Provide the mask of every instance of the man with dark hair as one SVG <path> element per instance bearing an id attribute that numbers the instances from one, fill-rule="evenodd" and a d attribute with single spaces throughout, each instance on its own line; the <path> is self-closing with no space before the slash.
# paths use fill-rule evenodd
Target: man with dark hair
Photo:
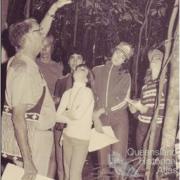
<path id="1" fill-rule="evenodd" d="M 44 40 L 43 43 L 43 47 L 41 51 L 40 52 L 40 56 L 36 61 L 39 67 L 41 72 L 42 72 L 47 83 L 49 89 L 52 96 L 54 96 L 55 82 L 56 84 L 57 79 L 61 78 L 62 76 L 63 70 L 63 66 L 62 62 L 56 62 L 52 59 L 52 55 L 54 47 L 54 39 L 52 35 L 48 35 Z"/>
<path id="2" fill-rule="evenodd" d="M 44 40 L 43 43 L 43 47 L 40 53 L 40 57 L 36 61 L 40 70 L 42 73 L 47 83 L 47 85 L 50 91 L 52 98 L 54 98 L 54 94 L 55 84 L 57 80 L 58 79 L 62 77 L 63 70 L 63 66 L 62 62 L 55 62 L 52 58 L 52 54 L 54 49 L 55 41 L 54 37 L 52 35 L 48 35 Z M 48 176 L 54 178 L 56 173 L 56 165 L 55 152 L 55 148 L 53 143 L 53 148 L 52 153 L 50 158 L 50 162 L 49 167 Z"/>
<path id="3" fill-rule="evenodd" d="M 15 138 L 18 150 L 17 153 L 12 155 L 22 157 L 23 166 L 25 171 L 22 180 L 34 180 L 37 173 L 47 176 L 47 172 L 48 168 L 50 155 L 52 150 L 53 137 L 53 133 L 51 130 L 55 122 L 55 107 L 49 91 L 36 63 L 36 57 L 39 53 L 42 47 L 43 38 L 45 37 L 49 30 L 55 13 L 59 8 L 72 2 L 69 0 L 64 1 L 57 1 L 51 6 L 40 25 L 36 21 L 35 19 L 27 19 L 21 22 L 15 24 L 10 27 L 9 36 L 12 43 L 18 52 L 12 57 L 8 64 L 7 72 L 6 93 L 6 101 L 12 115 L 7 113 L 3 113 L 2 119 L 3 123 L 7 122 L 8 118 L 13 122 Z M 38 106 L 40 105 L 39 119 L 35 121 L 33 129 L 35 129 L 33 140 L 33 144 L 30 144 L 30 140 L 29 136 L 30 132 L 28 128 L 28 121 L 26 121 L 26 116 L 27 112 Z M 3 145 L 6 141 L 5 135 L 8 133 L 7 129 L 3 128 L 4 131 L 2 139 L 2 152 L 6 153 L 6 146 Z M 21 162 L 14 159 L 15 162 L 19 164 Z M 34 119 L 35 115 L 30 118 Z"/>

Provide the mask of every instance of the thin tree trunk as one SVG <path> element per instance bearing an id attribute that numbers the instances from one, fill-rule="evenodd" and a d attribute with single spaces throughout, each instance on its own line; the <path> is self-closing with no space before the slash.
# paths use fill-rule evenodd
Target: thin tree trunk
<path id="1" fill-rule="evenodd" d="M 74 29 L 74 33 L 73 46 L 75 47 L 76 46 L 77 34 L 78 20 L 78 1 L 76 1 L 75 10 L 75 20 Z"/>
<path id="2" fill-rule="evenodd" d="M 93 53 L 92 64 L 93 68 L 96 64 L 96 53 L 95 55 L 96 51 L 96 43 L 97 33 L 97 29 L 96 28 L 98 27 L 95 27 L 95 30 L 94 34 L 95 36 L 93 46 Z"/>
<path id="3" fill-rule="evenodd" d="M 153 0 L 149 0 L 146 5 L 145 12 L 145 18 L 143 23 L 140 29 L 139 36 L 138 44 L 137 55 L 135 59 L 134 60 L 134 67 L 135 69 L 133 77 L 134 77 L 133 80 L 134 88 L 133 92 L 134 90 L 134 97 L 137 97 L 138 91 L 137 83 L 138 79 L 138 69 L 140 56 L 141 48 L 142 34 L 143 36 L 144 28 L 145 28 L 148 21 L 148 17 L 149 13 Z"/>
<path id="4" fill-rule="evenodd" d="M 178 4 L 178 0 L 176 0 L 175 4 L 175 7 L 171 16 L 170 22 L 169 25 L 168 34 L 165 52 L 164 60 L 162 66 L 163 67 L 162 70 L 160 77 L 159 89 L 158 93 L 157 104 L 155 112 L 153 118 L 150 129 L 149 130 L 148 136 L 146 138 L 144 146 L 146 150 L 146 146 L 149 139 L 148 149 L 148 153 L 146 155 L 146 171 L 145 175 L 147 180 L 151 180 L 152 178 L 152 155 L 154 144 L 155 135 L 156 129 L 156 120 L 158 116 L 159 109 L 159 105 L 161 100 L 161 96 L 163 88 L 163 83 L 165 79 L 166 69 L 167 66 L 170 59 L 169 57 L 171 48 L 172 45 L 171 40 L 173 36 L 173 30 L 175 21 L 177 14 L 177 10 L 178 6 L 176 6 Z M 167 119 L 165 116 L 165 120 Z"/>
<path id="5" fill-rule="evenodd" d="M 1 19 L 1 23 L 2 27 L 1 28 L 1 32 L 5 29 L 7 28 L 7 18 L 8 10 L 9 0 L 2 0 L 2 5 L 1 3 L 2 7 L 1 9 L 2 11 L 1 16 L 2 14 Z"/>
<path id="6" fill-rule="evenodd" d="M 26 3 L 24 11 L 25 17 L 25 18 L 29 18 L 30 16 L 31 2 L 31 0 L 26 0 Z"/>

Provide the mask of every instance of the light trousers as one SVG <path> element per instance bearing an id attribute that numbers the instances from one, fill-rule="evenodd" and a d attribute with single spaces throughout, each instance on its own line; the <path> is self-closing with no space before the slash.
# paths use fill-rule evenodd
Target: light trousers
<path id="1" fill-rule="evenodd" d="M 52 150 L 54 140 L 53 139 L 53 132 L 51 131 L 39 131 L 37 130 L 35 134 L 35 138 L 34 142 L 33 147 L 31 150 L 32 154 L 32 159 L 37 170 L 38 170 L 38 174 L 45 176 L 47 176 L 48 172 L 49 163 Z M 15 164 L 21 167 L 23 166 L 23 162 L 21 161 L 16 160 L 12 162 L 16 163 Z"/>
<path id="2" fill-rule="evenodd" d="M 85 163 L 88 152 L 89 141 L 87 140 L 82 140 L 74 138 L 69 137 L 65 135 L 63 135 L 63 141 L 64 159 L 65 179 L 66 180 L 82 180 L 82 172 L 84 164 Z"/>

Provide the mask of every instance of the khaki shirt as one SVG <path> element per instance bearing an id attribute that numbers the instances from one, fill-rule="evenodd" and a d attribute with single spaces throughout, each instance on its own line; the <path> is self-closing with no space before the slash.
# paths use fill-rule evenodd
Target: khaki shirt
<path id="1" fill-rule="evenodd" d="M 36 105 L 36 104 L 42 95 L 44 85 L 46 88 L 46 92 L 43 104 L 41 110 L 40 115 L 40 119 L 39 119 L 37 124 L 37 128 L 41 130 L 46 130 L 53 127 L 55 123 L 55 107 L 47 86 L 46 82 L 41 74 L 37 65 L 32 59 L 24 55 L 19 53 L 14 57 L 12 57 L 8 64 L 7 70 L 6 91 L 6 100 L 9 106 L 11 107 L 15 107 L 18 105 L 23 104 L 27 105 L 28 109 L 29 109 Z"/>

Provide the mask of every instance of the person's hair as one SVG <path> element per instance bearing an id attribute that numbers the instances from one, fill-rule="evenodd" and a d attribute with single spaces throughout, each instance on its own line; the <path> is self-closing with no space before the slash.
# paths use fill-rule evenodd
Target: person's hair
<path id="1" fill-rule="evenodd" d="M 128 60 L 133 56 L 134 52 L 134 49 L 132 45 L 133 44 L 131 44 L 127 42 L 121 41 L 123 42 L 121 42 L 114 48 L 113 52 L 114 52 L 119 49 L 120 50 L 123 52 L 127 60 L 128 58 Z M 127 48 L 128 46 L 129 50 Z"/>
<path id="2" fill-rule="evenodd" d="M 93 84 L 94 84 L 95 76 L 94 74 L 89 67 L 85 64 L 80 64 L 78 65 L 77 65 L 75 70 L 77 70 L 79 68 L 83 67 L 87 69 L 88 71 L 87 80 L 88 78 L 87 86 L 90 88 L 92 88 Z"/>
<path id="3" fill-rule="evenodd" d="M 32 27 L 32 24 L 36 22 L 36 20 L 34 19 L 27 19 L 25 20 L 11 25 L 9 29 L 9 39 L 11 43 L 14 47 L 18 49 L 21 48 L 24 42 L 24 35 L 27 34 Z"/>
<path id="4" fill-rule="evenodd" d="M 74 53 L 69 56 L 69 60 L 67 61 L 70 61 L 71 57 L 75 54 L 79 55 L 79 57 L 80 55 L 83 61 L 83 56 L 82 55 L 77 53 Z"/>
<path id="5" fill-rule="evenodd" d="M 79 49 L 74 47 L 71 49 L 70 50 L 68 54 L 68 61 L 69 61 L 72 55 L 75 54 L 79 55 L 83 58 L 81 59 L 84 59 L 82 51 Z"/>

